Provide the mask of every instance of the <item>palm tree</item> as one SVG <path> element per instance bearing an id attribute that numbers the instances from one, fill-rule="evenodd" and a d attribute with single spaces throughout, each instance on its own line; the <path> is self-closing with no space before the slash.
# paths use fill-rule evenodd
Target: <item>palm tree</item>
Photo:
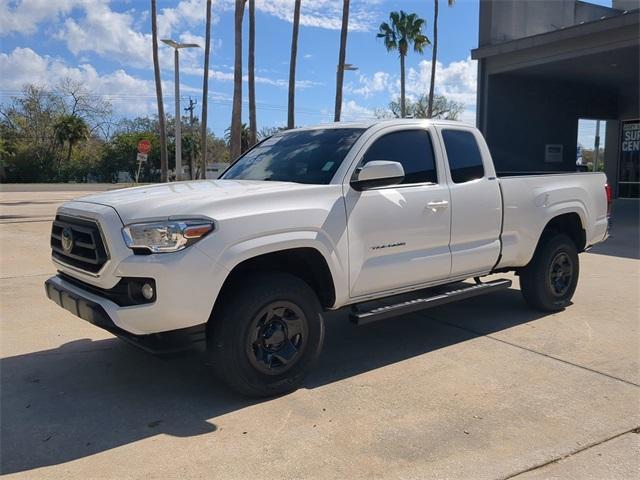
<path id="1" fill-rule="evenodd" d="M 232 114 L 231 125 L 230 150 L 231 162 L 235 161 L 241 154 L 241 122 L 242 92 L 242 27 L 244 11 L 244 4 L 246 0 L 236 0 L 235 5 L 235 50 L 234 73 L 234 88 Z"/>
<path id="2" fill-rule="evenodd" d="M 427 118 L 432 118 L 433 114 L 433 105 L 434 97 L 435 79 L 437 58 L 438 36 L 438 22 L 439 4 L 439 0 L 434 0 L 434 10 L 433 33 L 433 47 L 432 52 L 431 75 L 429 94 L 429 100 L 427 114 Z M 455 0 L 447 0 L 450 7 L 453 5 Z"/>
<path id="3" fill-rule="evenodd" d="M 248 59 L 248 70 L 249 124 L 250 136 L 249 141 L 252 146 L 257 142 L 256 106 L 255 89 L 255 0 L 249 0 L 249 36 Z"/>
<path id="4" fill-rule="evenodd" d="M 75 115 L 62 115 L 54 125 L 56 141 L 62 146 L 66 143 L 68 147 L 66 161 L 68 164 L 71 158 L 72 150 L 73 146 L 82 141 L 86 140 L 90 134 L 89 127 L 83 119 Z"/>
<path id="5" fill-rule="evenodd" d="M 334 116 L 334 122 L 340 122 L 342 100 L 342 94 L 344 74 L 344 70 L 346 53 L 346 47 L 348 28 L 349 4 L 349 0 L 343 0 L 343 11 L 340 44 L 338 68 L 337 73 L 336 92 Z"/>
<path id="6" fill-rule="evenodd" d="M 160 70 L 158 54 L 157 12 L 156 0 L 151 0 L 152 45 L 152 51 L 154 67 L 155 82 L 159 124 L 161 177 L 162 182 L 168 182 L 168 157 L 165 119 L 162 88 L 160 74 Z"/>
<path id="7" fill-rule="evenodd" d="M 380 25 L 377 37 L 384 39 L 384 43 L 387 51 L 398 50 L 400 59 L 401 77 L 401 114 L 402 118 L 406 118 L 405 97 L 405 58 L 408 53 L 409 47 L 413 44 L 414 51 L 418 53 L 423 53 L 424 47 L 430 43 L 428 39 L 421 31 L 426 21 L 415 14 L 416 13 L 408 14 L 401 10 L 400 12 L 390 12 L 390 23 L 384 22 Z"/>
<path id="8" fill-rule="evenodd" d="M 211 0 L 207 0 L 206 7 L 206 21 L 204 63 L 203 88 L 202 104 L 201 123 L 200 127 L 201 129 L 201 146 L 200 150 L 202 154 L 200 174 L 200 178 L 205 178 L 207 161 L 207 125 L 208 103 L 208 89 L 209 67 L 211 28 Z M 193 177 L 194 172 L 192 170 L 192 179 Z"/>
<path id="9" fill-rule="evenodd" d="M 297 51 L 298 35 L 300 18 L 301 0 L 295 0 L 293 24 L 291 50 L 289 79 L 288 106 L 288 115 L 287 128 L 290 129 L 294 128 L 295 121 L 294 114 L 295 92 L 295 79 L 296 67 Z"/>
<path id="10" fill-rule="evenodd" d="M 241 123 L 241 154 L 247 151 L 252 145 L 250 142 L 250 134 L 251 136 L 250 129 L 246 123 Z M 228 127 L 225 131 L 225 141 L 229 144 L 231 141 L 231 127 Z M 231 160 L 232 164 L 236 159 L 235 158 Z"/>

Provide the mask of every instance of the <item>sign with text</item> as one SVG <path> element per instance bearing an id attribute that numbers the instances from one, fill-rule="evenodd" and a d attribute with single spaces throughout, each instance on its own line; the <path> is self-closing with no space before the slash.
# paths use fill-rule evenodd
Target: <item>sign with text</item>
<path id="1" fill-rule="evenodd" d="M 563 160 L 563 144 L 545 144 L 545 163 L 561 163 Z"/>
<path id="2" fill-rule="evenodd" d="M 619 171 L 618 196 L 625 198 L 636 198 L 640 197 L 640 120 L 622 122 L 621 128 L 620 145 L 620 158 Z"/>

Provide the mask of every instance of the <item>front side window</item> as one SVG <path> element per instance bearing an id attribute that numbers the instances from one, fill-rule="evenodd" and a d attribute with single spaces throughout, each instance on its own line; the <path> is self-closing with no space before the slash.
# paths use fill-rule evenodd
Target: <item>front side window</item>
<path id="1" fill-rule="evenodd" d="M 437 176 L 433 149 L 430 135 L 426 130 L 411 130 L 399 131 L 387 134 L 377 139 L 365 153 L 362 164 L 376 160 L 396 161 L 402 164 L 405 174 L 402 184 L 429 183 L 437 183 Z"/>
<path id="2" fill-rule="evenodd" d="M 336 128 L 292 131 L 280 133 L 269 138 L 245 154 L 222 175 L 221 179 L 279 181 L 309 184 L 328 184 L 351 148 L 364 130 L 356 128 Z"/>
<path id="3" fill-rule="evenodd" d="M 442 133 L 453 183 L 462 183 L 484 177 L 484 169 L 481 154 L 475 136 L 469 131 L 449 129 L 444 129 Z"/>

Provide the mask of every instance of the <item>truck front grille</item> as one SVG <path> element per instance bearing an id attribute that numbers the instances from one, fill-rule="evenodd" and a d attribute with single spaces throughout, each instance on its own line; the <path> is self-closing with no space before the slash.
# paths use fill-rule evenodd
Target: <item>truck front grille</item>
<path id="1" fill-rule="evenodd" d="M 50 242 L 53 258 L 67 265 L 93 273 L 99 272 L 108 259 L 108 253 L 103 241 L 98 224 L 94 221 L 60 215 L 57 215 L 53 223 Z"/>

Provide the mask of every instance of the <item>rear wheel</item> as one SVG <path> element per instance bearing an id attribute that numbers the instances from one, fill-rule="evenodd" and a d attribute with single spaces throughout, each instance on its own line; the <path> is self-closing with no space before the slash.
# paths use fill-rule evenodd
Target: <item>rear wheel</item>
<path id="1" fill-rule="evenodd" d="M 299 387 L 307 373 L 319 356 L 324 338 L 324 328 L 319 301 L 311 288 L 303 281 L 292 275 L 277 273 L 260 273 L 252 275 L 249 281 L 238 284 L 227 292 L 215 314 L 209 330 L 209 349 L 214 367 L 219 377 L 235 390 L 249 396 L 273 396 L 289 392 Z"/>
<path id="2" fill-rule="evenodd" d="M 564 234 L 553 234 L 542 239 L 530 263 L 520 273 L 520 282 L 521 290 L 525 300 L 533 307 L 545 311 L 559 311 L 570 305 L 572 297 L 577 286 L 579 271 L 579 263 L 577 249 L 571 238 Z"/>

